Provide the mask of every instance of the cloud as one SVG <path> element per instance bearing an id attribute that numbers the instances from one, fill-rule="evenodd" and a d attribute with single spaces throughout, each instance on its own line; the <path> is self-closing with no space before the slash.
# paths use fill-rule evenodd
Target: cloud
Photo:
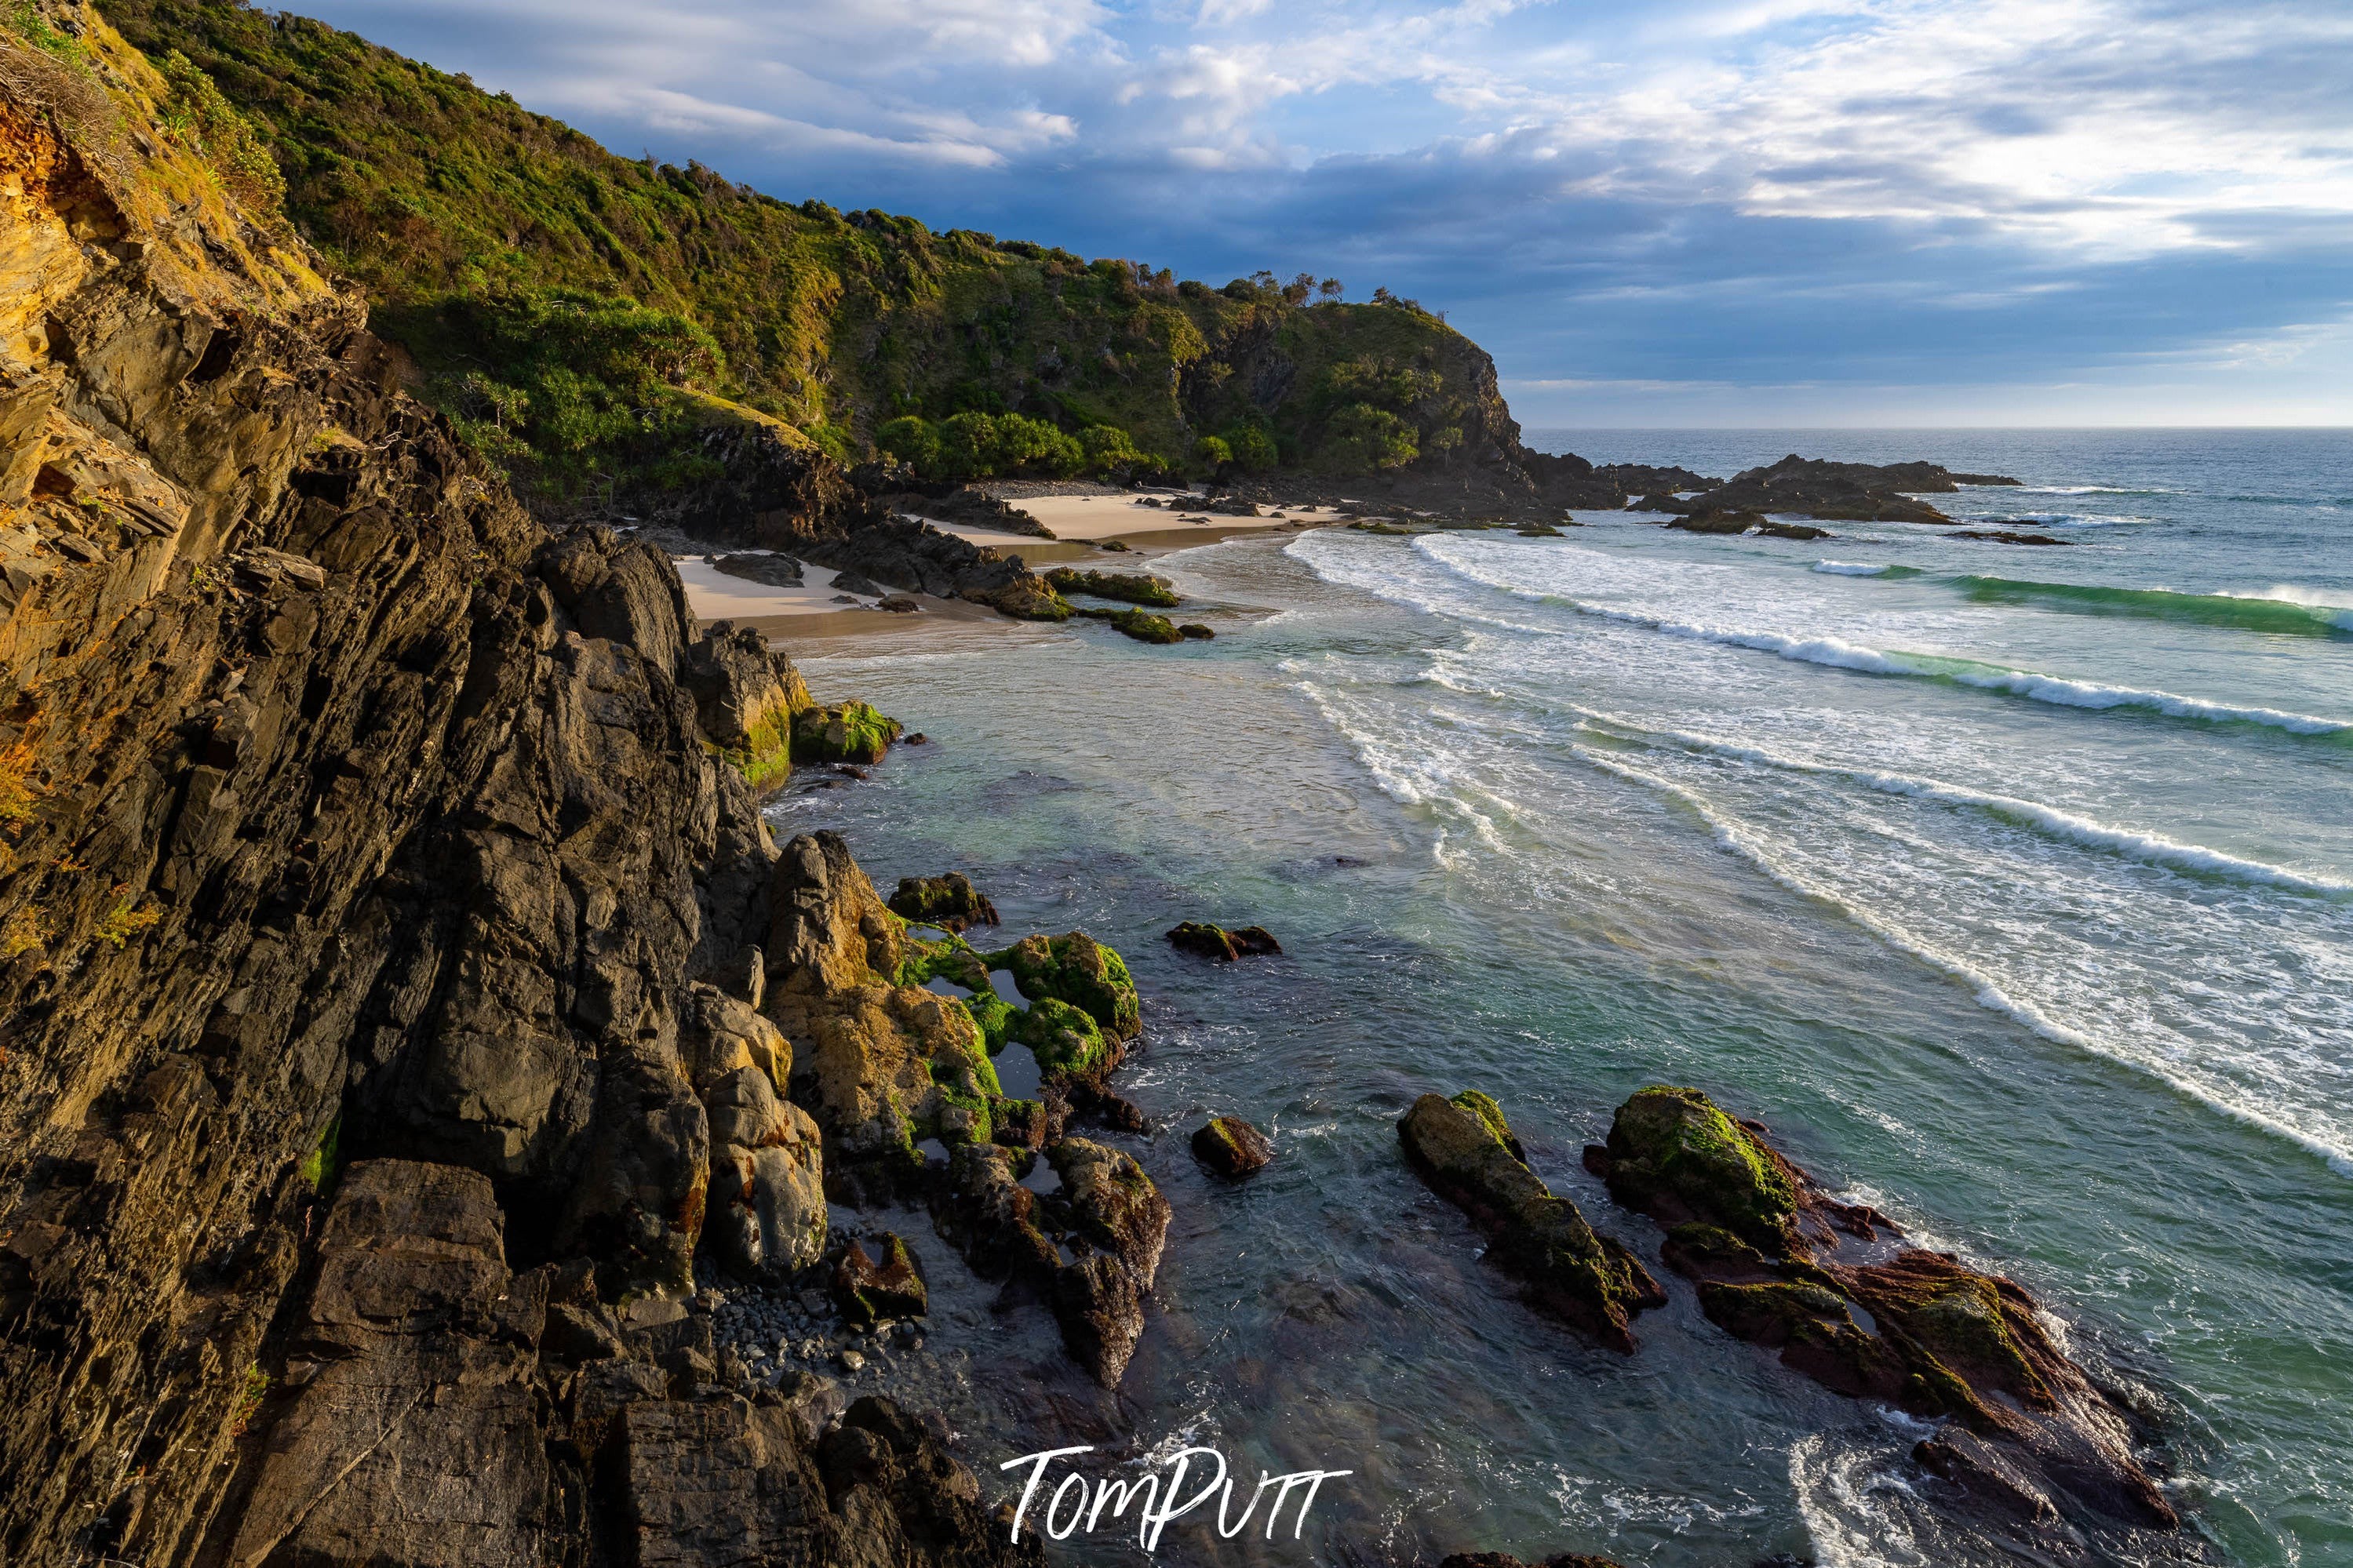
<path id="1" fill-rule="evenodd" d="M 2090 384 L 2151 359 L 2242 382 L 2307 374 L 2314 354 L 2275 345 L 2329 342 L 2353 310 L 2353 13 L 2328 0 L 1686 0 L 1574 5 L 1476 0 L 1438 7 L 1396 0 L 1152 0 L 1122 7 L 1092 0 L 681 0 L 656 12 L 614 0 L 522 0 L 490 14 L 445 0 L 324 0 L 325 16 L 575 121 L 624 152 L 697 158 L 780 195 L 893 208 L 1222 279 L 1264 265 L 1388 284 L 1454 312 L 1533 397 L 1588 384 L 1641 384 L 1654 400 L 1809 386 Z"/>

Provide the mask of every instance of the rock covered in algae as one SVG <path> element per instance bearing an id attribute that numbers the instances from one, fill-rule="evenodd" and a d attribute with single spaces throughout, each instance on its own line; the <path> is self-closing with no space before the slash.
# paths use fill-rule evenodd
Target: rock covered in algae
<path id="1" fill-rule="evenodd" d="M 1433 1093 L 1422 1095 L 1398 1123 L 1407 1159 L 1437 1194 L 1464 1209 L 1491 1240 L 1492 1258 L 1523 1281 L 1530 1301 L 1621 1352 L 1634 1349 L 1629 1325 L 1633 1313 L 1664 1303 L 1664 1294 L 1639 1260 L 1620 1244 L 1595 1233 L 1572 1201 L 1553 1194 L 1525 1163 L 1524 1151 L 1495 1101 L 1473 1089 L 1446 1099 Z"/>
<path id="2" fill-rule="evenodd" d="M 902 732 L 901 723 L 883 715 L 866 703 L 855 700 L 831 706 L 813 707 L 794 715 L 792 736 L 794 761 L 799 763 L 880 763 Z"/>
<path id="3" fill-rule="evenodd" d="M 2053 1339 L 2031 1297 L 2012 1280 L 1974 1270 L 1953 1255 L 1901 1245 L 1895 1226 L 1875 1209 L 1840 1203 L 1767 1142 L 1762 1125 L 1732 1119 L 1697 1089 L 1657 1085 L 1636 1093 L 1619 1110 L 1607 1144 L 1588 1148 L 1587 1162 L 1620 1201 L 1671 1226 L 1663 1255 L 1672 1267 L 1695 1280 L 1705 1315 L 1735 1336 L 1778 1352 L 1784 1363 L 1835 1391 L 1950 1423 L 1915 1451 L 1921 1463 L 1982 1502 L 2006 1512 L 2053 1518 L 2072 1509 L 2142 1528 L 2174 1529 L 2179 1517 L 2139 1461 L 2130 1420 Z"/>
<path id="4" fill-rule="evenodd" d="M 1252 1173 L 1271 1163 L 1274 1148 L 1263 1133 L 1241 1118 L 1226 1115 L 1214 1118 L 1191 1135 L 1191 1148 L 1197 1158 L 1208 1168 L 1230 1179 Z"/>
<path id="5" fill-rule="evenodd" d="M 1166 940 L 1180 951 L 1218 961 L 1230 961 L 1244 956 L 1266 954 L 1280 955 L 1282 951 L 1279 942 L 1264 927 L 1253 926 L 1229 930 L 1210 923 L 1187 921 L 1166 933 Z"/>
<path id="6" fill-rule="evenodd" d="M 1181 602 L 1172 586 L 1163 579 L 1142 574 L 1118 574 L 1060 567 L 1045 574 L 1045 581 L 1061 594 L 1079 593 L 1158 608 L 1175 607 Z"/>
<path id="7" fill-rule="evenodd" d="M 902 878 L 888 904 L 892 911 L 913 923 L 930 925 L 958 933 L 973 926 L 994 926 L 999 923 L 997 912 L 992 902 L 961 872 L 950 872 L 937 878 Z M 920 737 L 909 737 L 910 744 Z"/>

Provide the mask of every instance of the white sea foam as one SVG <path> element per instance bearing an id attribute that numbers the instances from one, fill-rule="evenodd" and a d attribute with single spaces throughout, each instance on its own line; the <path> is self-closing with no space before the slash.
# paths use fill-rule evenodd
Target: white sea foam
<path id="1" fill-rule="evenodd" d="M 2234 1086 L 2211 1084 L 2129 1043 L 2103 1038 L 2056 1019 L 2032 1001 L 2012 994 L 1978 964 L 1916 936 L 1894 919 L 1799 871 L 1695 790 L 1573 742 L 1567 749 L 1596 767 L 1682 801 L 1710 827 L 1717 842 L 1750 861 L 1772 879 L 1799 895 L 1821 902 L 1896 950 L 1908 953 L 1970 987 L 1978 1005 L 2011 1017 L 2042 1037 L 2096 1054 L 2152 1076 L 2189 1099 L 2288 1140 L 2321 1157 L 2342 1174 L 2353 1174 L 2353 1143 L 2321 1136 L 2293 1124 Z"/>
<path id="2" fill-rule="evenodd" d="M 1496 577 L 1460 562 L 1440 557 L 1450 568 L 1489 587 L 1567 608 L 1584 616 L 1634 626 L 1666 636 L 1771 653 L 1782 658 L 1874 674 L 1936 679 L 2062 706 L 2098 710 L 2126 708 L 2207 722 L 2247 722 L 2310 736 L 2353 732 L 2353 722 L 2260 706 L 2225 703 L 2164 691 L 2085 682 L 2031 670 L 2009 669 L 1950 657 L 1884 651 L 1830 635 L 1800 636 L 1679 620 L 1643 611 L 1600 604 Z"/>
<path id="3" fill-rule="evenodd" d="M 1863 577 L 1881 575 L 1891 570 L 1889 563 L 1848 563 L 1825 560 L 1817 563 L 1812 570 L 1818 573 L 1829 574 Z"/>
<path id="4" fill-rule="evenodd" d="M 2288 869 L 2150 833 L 2116 826 L 2037 802 L 1888 771 L 1854 768 L 1790 755 L 1689 731 L 1642 725 L 1609 713 L 1577 709 L 1613 730 L 1641 737 L 1656 736 L 1693 750 L 1799 773 L 1851 778 L 1878 792 L 1978 809 L 2061 839 L 2175 870 L 2329 897 L 2353 896 L 2353 882 Z"/>

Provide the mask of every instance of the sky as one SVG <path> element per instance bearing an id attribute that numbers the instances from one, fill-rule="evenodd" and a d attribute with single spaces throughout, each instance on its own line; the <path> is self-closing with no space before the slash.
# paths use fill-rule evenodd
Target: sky
<path id="1" fill-rule="evenodd" d="M 2353 0 L 1465 0 L 1453 5 L 1277 0 L 302 0 L 292 5 L 572 122 L 624 155 L 700 162 L 778 197 L 872 208 L 1169 268 L 1215 284 L 1261 269 L 1339 278 L 1354 300 L 1382 285 L 1439 310 L 1493 353 L 1514 412 L 1528 427 L 2353 424 Z"/>

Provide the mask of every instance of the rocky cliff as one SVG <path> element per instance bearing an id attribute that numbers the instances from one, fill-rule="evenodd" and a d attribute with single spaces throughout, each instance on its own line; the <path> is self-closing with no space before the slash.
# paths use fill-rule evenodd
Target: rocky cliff
<path id="1" fill-rule="evenodd" d="M 698 1251 L 751 1275 L 812 1263 L 824 1247 L 823 1132 L 785 1098 L 792 1046 L 758 1008 L 768 987 L 807 991 L 794 960 L 768 961 L 778 863 L 743 765 L 776 760 L 807 691 L 758 641 L 693 626 L 665 557 L 594 528 L 552 536 L 397 379 L 356 298 L 330 285 L 292 232 L 240 204 L 232 170 L 167 113 L 174 86 L 84 9 L 26 10 L 0 50 L 0 1557 L 16 1563 L 997 1563 L 1024 1560 L 924 1425 L 874 1399 L 841 1411 L 813 1387 L 745 1382 L 691 1294 Z"/>

